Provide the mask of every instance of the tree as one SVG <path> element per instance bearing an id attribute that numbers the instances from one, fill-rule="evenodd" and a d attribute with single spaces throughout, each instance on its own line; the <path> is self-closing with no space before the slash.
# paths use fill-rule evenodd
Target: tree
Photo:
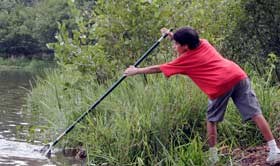
<path id="1" fill-rule="evenodd" d="M 71 18 L 69 14 L 70 13 L 70 9 L 67 3 L 67 0 L 58 1 L 52 0 L 29 0 L 15 1 L 1 0 L 0 23 L 0 54 L 10 56 L 12 55 L 17 56 L 28 56 L 36 54 L 45 53 L 49 53 L 52 51 L 46 47 L 47 43 L 56 41 L 55 35 L 58 30 L 57 22 L 61 22 L 63 20 L 70 20 Z M 69 28 L 71 28 L 70 21 L 65 21 Z"/>
<path id="2" fill-rule="evenodd" d="M 239 5 L 240 1 L 227 1 L 215 0 L 207 1 L 203 0 L 193 1 L 187 1 L 175 0 L 171 1 L 161 0 L 150 1 L 146 0 L 138 0 L 134 1 L 126 0 L 121 1 L 111 0 L 101 0 L 94 3 L 93 10 L 87 10 L 88 8 L 77 7 L 72 1 L 68 1 L 71 7 L 72 15 L 75 19 L 73 30 L 69 30 L 65 24 L 60 24 L 59 32 L 57 36 L 58 42 L 54 44 L 50 45 L 56 52 L 56 57 L 62 66 L 69 69 L 85 73 L 89 72 L 91 75 L 96 75 L 98 79 L 106 79 L 113 75 L 112 73 L 120 70 L 136 61 L 158 38 L 161 35 L 159 31 L 161 27 L 176 28 L 189 25 L 196 28 L 201 32 L 201 36 L 206 38 L 218 45 L 224 37 L 235 26 L 238 15 L 234 15 L 235 10 L 227 10 L 233 8 L 239 11 Z M 172 52 L 164 41 L 161 45 L 166 45 L 160 49 L 155 50 L 154 53 L 160 52 L 159 56 L 149 56 L 145 63 L 158 63 L 163 62 L 172 57 Z"/>
<path id="3" fill-rule="evenodd" d="M 265 1 L 259 0 L 243 0 L 241 4 L 244 14 L 240 19 L 238 25 L 231 35 L 225 40 L 223 48 L 223 52 L 228 55 L 233 59 L 243 62 L 250 62 L 260 74 L 264 74 L 266 72 L 266 68 L 269 64 L 264 63 L 268 57 L 269 53 L 274 53 L 279 59 L 280 55 L 280 0 L 269 0 Z M 275 71 L 278 71 L 278 77 L 280 81 L 280 64 L 277 60 L 273 62 L 279 68 Z"/>

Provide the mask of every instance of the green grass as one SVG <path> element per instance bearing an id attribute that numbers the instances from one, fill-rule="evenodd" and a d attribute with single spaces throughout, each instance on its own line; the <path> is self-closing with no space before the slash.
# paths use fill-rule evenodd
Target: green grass
<path id="1" fill-rule="evenodd" d="M 129 77 L 121 84 L 88 116 L 69 133 L 68 136 L 62 139 L 60 145 L 74 146 L 81 142 L 87 148 L 88 158 L 88 163 L 97 164 L 106 163 L 110 165 L 207 165 L 207 143 L 205 121 L 207 101 L 206 96 L 188 79 L 182 76 L 177 76 L 167 79 L 160 74 L 147 76 L 147 80 L 142 76 Z M 79 72 L 61 71 L 56 70 L 49 73 L 45 79 L 39 81 L 29 97 L 29 109 L 36 115 L 34 121 L 46 121 L 48 126 L 36 126 L 42 128 L 44 132 L 38 135 L 48 142 L 54 139 L 80 115 L 85 111 L 112 85 L 114 81 L 106 83 L 108 85 L 99 85 L 94 79 L 89 76 L 82 76 Z M 241 119 L 232 103 L 228 106 L 228 110 L 224 122 L 219 125 L 219 146 L 228 146 L 232 148 L 239 146 L 252 146 L 262 143 L 263 139 L 254 124 L 248 123 L 242 124 Z M 265 86 L 265 82 L 262 78 L 253 76 L 251 79 L 264 113 L 274 130 L 279 123 L 279 102 L 280 94 L 279 87 L 271 87 Z M 232 156 L 226 154 L 221 161 L 222 164 L 230 164 Z"/>

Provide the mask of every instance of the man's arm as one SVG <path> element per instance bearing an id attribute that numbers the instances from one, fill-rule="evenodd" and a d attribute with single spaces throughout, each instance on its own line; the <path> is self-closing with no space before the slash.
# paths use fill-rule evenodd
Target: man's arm
<path id="1" fill-rule="evenodd" d="M 161 72 L 160 67 L 160 65 L 152 65 L 154 66 L 150 66 L 142 68 L 138 68 L 134 66 L 131 66 L 127 68 L 124 72 L 124 75 L 129 76 L 135 75 L 138 74 L 148 74 L 159 73 Z M 160 30 L 162 34 L 168 34 L 168 37 L 171 41 L 173 38 L 173 34 L 170 30 L 166 28 L 163 28 Z"/>
<path id="2" fill-rule="evenodd" d="M 160 65 L 152 65 L 154 66 L 150 66 L 142 68 L 137 68 L 133 66 L 131 66 L 124 71 L 124 73 L 126 76 L 130 76 L 138 74 L 146 74 L 159 73 L 161 72 L 160 67 Z"/>

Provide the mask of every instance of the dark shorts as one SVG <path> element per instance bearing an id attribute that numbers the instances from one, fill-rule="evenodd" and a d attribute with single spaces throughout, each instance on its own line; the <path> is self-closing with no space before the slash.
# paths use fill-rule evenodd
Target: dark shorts
<path id="1" fill-rule="evenodd" d="M 222 96 L 212 100 L 209 99 L 208 102 L 207 116 L 207 120 L 213 122 L 218 122 L 223 121 L 227 105 L 230 98 L 232 98 L 233 101 L 240 113 L 242 117 L 243 121 L 245 121 L 249 120 L 256 115 L 261 114 L 262 114 L 261 110 L 260 105 L 256 96 L 255 93 L 251 87 L 250 81 L 249 78 L 247 78 L 242 80 L 236 85 L 228 92 Z"/>

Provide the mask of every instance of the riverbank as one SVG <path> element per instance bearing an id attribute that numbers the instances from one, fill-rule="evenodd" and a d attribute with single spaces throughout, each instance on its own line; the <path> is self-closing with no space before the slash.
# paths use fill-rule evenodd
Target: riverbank
<path id="1" fill-rule="evenodd" d="M 43 60 L 35 59 L 19 58 L 4 58 L 0 57 L 0 69 L 1 71 L 6 70 L 22 70 L 34 73 L 38 73 L 47 68 L 55 68 L 56 66 L 56 62 L 53 60 Z"/>
<path id="2" fill-rule="evenodd" d="M 74 130 L 61 140 L 57 147 L 62 146 L 74 147 L 81 143 L 86 149 L 89 164 L 129 165 L 130 164 L 155 165 L 162 163 L 169 165 L 208 165 L 207 161 L 205 127 L 205 107 L 207 103 L 207 99 L 190 80 L 183 77 L 174 77 L 167 80 L 161 75 L 148 76 L 146 80 L 140 76 L 127 79 L 106 99 L 90 114 L 76 126 Z M 29 109 L 39 117 L 44 117 L 49 122 L 48 127 L 40 134 L 49 142 L 55 139 L 59 133 L 75 121 L 77 117 L 87 110 L 108 88 L 113 82 L 109 81 L 105 84 L 100 85 L 93 77 L 85 76 L 73 71 L 54 71 L 47 74 L 45 79 L 37 81 L 37 86 L 33 89 L 29 99 Z M 242 123 L 234 105 L 230 102 L 224 122 L 219 125 L 219 147 L 228 147 L 228 156 L 221 152 L 221 165 L 233 165 L 240 162 L 240 156 L 235 156 L 232 152 L 241 147 L 248 148 L 263 144 L 263 138 L 252 123 Z M 276 138 L 279 138 L 279 134 L 276 130 L 279 125 L 279 102 L 280 92 L 278 86 L 269 86 L 263 78 L 255 74 L 252 70 L 247 70 L 251 77 L 252 84 L 259 99 L 265 116 L 269 122 Z M 242 156 L 242 162 L 248 162 L 247 158 Z"/>

